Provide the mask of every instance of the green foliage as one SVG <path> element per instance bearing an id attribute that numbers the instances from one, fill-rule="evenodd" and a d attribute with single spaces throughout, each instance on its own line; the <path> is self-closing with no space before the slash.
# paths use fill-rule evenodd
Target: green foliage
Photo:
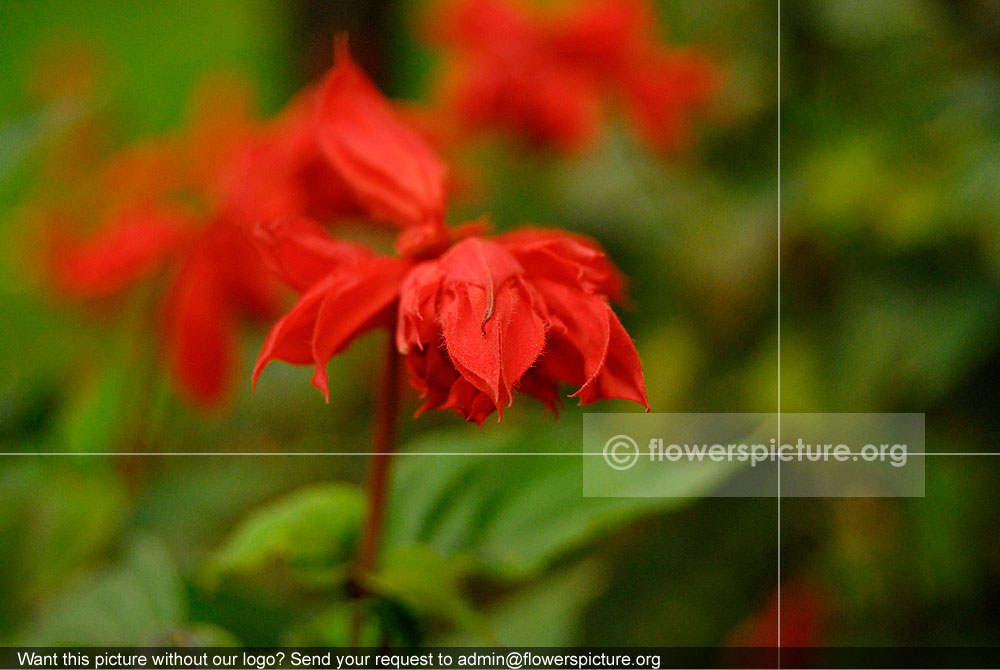
<path id="1" fill-rule="evenodd" d="M 343 484 L 313 485 L 295 492 L 256 511 L 235 529 L 206 567 L 206 577 L 213 583 L 226 576 L 286 569 L 297 580 L 308 587 L 327 588 L 342 584 L 347 578 L 351 560 L 354 556 L 365 509 L 364 498 L 357 488 Z"/>
<path id="2" fill-rule="evenodd" d="M 462 580 L 466 569 L 459 561 L 445 559 L 429 547 L 421 544 L 390 549 L 376 572 L 362 579 L 364 586 L 372 592 L 382 597 L 401 603 L 420 620 L 429 622 L 440 621 L 451 624 L 476 636 L 480 643 L 490 644 L 494 639 L 485 620 L 473 607 L 464 592 Z"/>
<path id="3" fill-rule="evenodd" d="M 87 565 L 110 546 L 121 527 L 128 512 L 128 500 L 111 462 L 55 462 L 36 457 L 6 465 L 0 472 L 0 546 L 4 547 L 4 569 L 0 575 L 0 587 L 7 594 L 0 609 L 0 620 L 19 621 L 37 593 L 47 593 L 63 584 L 83 565 Z"/>
<path id="4" fill-rule="evenodd" d="M 533 582 L 489 607 L 484 616 L 493 637 L 492 644 L 507 645 L 531 644 L 537 646 L 569 646 L 580 637 L 583 610 L 596 595 L 593 585 L 604 582 L 605 572 L 595 562 L 590 561 L 565 569 Z M 434 642 L 444 646 L 475 646 L 482 643 L 481 639 L 461 630 Z"/>
<path id="5" fill-rule="evenodd" d="M 104 60 L 115 87 L 115 99 L 127 101 L 127 117 L 140 131 L 162 130 L 176 124 L 182 117 L 184 106 L 192 87 L 207 71 L 248 71 L 261 84 L 268 109 L 290 93 L 288 59 L 290 55 L 289 11 L 278 3 L 267 0 L 209 0 L 180 12 L 171 6 L 106 3 L 97 12 L 92 5 L 71 0 L 59 0 L 38 8 L 10 1 L 0 6 L 0 21 L 5 27 L 0 59 L 7 64 L 8 84 L 0 95 L 0 114 L 6 116 L 23 105 L 23 93 L 36 66 L 63 43 L 82 44 Z"/>
<path id="6" fill-rule="evenodd" d="M 163 640 L 167 640 L 181 628 L 186 616 L 186 602 L 181 577 L 167 550 L 155 539 L 140 536 L 128 549 L 121 560 L 109 568 L 83 578 L 55 595 L 42 605 L 17 641 L 21 645 L 75 645 L 79 646 L 154 645 Z"/>
<path id="7" fill-rule="evenodd" d="M 583 498 L 581 466 L 580 447 L 581 411 L 570 407 L 557 422 L 520 396 L 499 425 L 469 426 L 442 411 L 401 422 L 402 452 L 395 460 L 379 569 L 350 582 L 366 503 L 361 490 L 366 458 L 330 455 L 368 449 L 377 338 L 366 338 L 330 364 L 331 404 L 308 387 L 309 370 L 273 365 L 256 396 L 247 378 L 265 331 L 251 331 L 242 344 L 240 379 L 232 406 L 202 415 L 174 397 L 156 360 L 159 322 L 140 293 L 117 305 L 69 307 L 39 284 L 36 240 L 20 209 L 45 171 L 44 152 L 86 117 L 110 143 L 183 125 L 192 89 L 207 72 L 243 70 L 260 91 L 260 110 L 273 111 L 330 57 L 316 17 L 283 0 L 209 0 L 200 4 L 56 1 L 0 4 L 0 342 L 0 451 L 30 454 L 0 457 L 0 640 L 5 644 L 349 644 L 357 617 L 362 644 L 719 644 L 768 599 L 777 576 L 775 500 L 702 499 L 727 473 L 723 466 L 675 483 L 678 498 Z M 997 11 L 986 3 L 836 0 L 783 4 L 780 29 L 772 2 L 719 0 L 710 12 L 693 0 L 661 0 L 662 36 L 706 47 L 726 75 L 722 93 L 701 121 L 693 147 L 654 157 L 619 125 L 578 156 L 539 154 L 491 141 L 448 157 L 464 190 L 449 215 L 457 223 L 490 211 L 499 230 L 526 222 L 584 232 L 598 239 L 628 276 L 630 302 L 618 310 L 640 350 L 653 411 L 773 411 L 778 393 L 777 283 L 777 36 L 782 31 L 781 384 L 783 411 L 927 411 L 928 451 L 995 451 L 1000 360 L 1000 76 L 996 67 Z M 782 500 L 782 577 L 825 587 L 829 644 L 994 644 L 1000 632 L 1000 555 L 992 531 L 999 523 L 1000 459 L 931 457 L 924 500 Z M 427 100 L 442 63 L 413 36 L 434 5 L 408 0 L 385 14 L 358 42 L 395 93 Z M 93 92 L 45 97 L 30 84 L 62 44 L 91 46 L 101 66 Z M 187 452 L 323 452 L 323 456 L 182 457 Z M 355 24 L 381 11 L 361 2 L 336 4 L 337 16 Z M 96 457 L 87 452 L 160 451 L 158 456 Z M 428 456 L 426 452 L 541 455 Z M 29 455 L 39 451 L 73 452 L 60 458 Z"/>
<path id="8" fill-rule="evenodd" d="M 392 508 L 386 535 L 393 544 L 426 543 L 446 556 L 466 556 L 477 570 L 494 578 L 516 580 L 534 576 L 562 557 L 641 517 L 681 506 L 691 497 L 707 492 L 717 481 L 709 477 L 676 482 L 676 497 L 582 498 L 582 459 L 579 432 L 580 414 L 572 411 L 554 427 L 544 427 L 533 421 L 509 430 L 470 432 L 467 428 L 427 435 L 406 447 L 407 452 L 477 452 L 487 454 L 512 452 L 530 454 L 503 456 L 399 457 L 391 498 L 406 502 Z M 726 471 L 725 464 L 717 464 L 719 473 Z"/>

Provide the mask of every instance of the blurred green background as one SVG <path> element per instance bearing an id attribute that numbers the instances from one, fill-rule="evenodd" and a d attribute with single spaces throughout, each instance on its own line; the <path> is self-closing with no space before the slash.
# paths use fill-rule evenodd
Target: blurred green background
<path id="1" fill-rule="evenodd" d="M 997 452 L 1000 408 L 1000 4 L 991 1 L 821 0 L 784 4 L 781 20 L 781 387 L 783 411 L 926 411 L 928 452 Z M 350 452 L 367 450 L 379 335 L 367 338 L 331 363 L 331 404 L 308 386 L 309 370 L 273 365 L 255 396 L 243 383 L 229 408 L 207 415 L 193 412 L 173 393 L 156 364 L 138 299 L 121 313 L 97 315 L 55 300 L 39 279 L 23 204 L 43 197 L 46 160 L 65 133 L 88 119 L 101 119 L 111 146 L 183 125 L 192 88 L 208 73 L 243 73 L 255 84 L 261 114 L 271 114 L 330 64 L 333 34 L 347 29 L 358 58 L 390 95 L 426 99 L 436 69 L 435 54 L 416 43 L 413 28 L 433 10 L 421 2 L 204 1 L 200 2 L 0 2 L 0 450 L 6 452 Z M 0 456 L 0 644 L 345 644 L 350 616 L 344 578 L 363 514 L 363 458 L 339 456 Z M 761 612 L 777 586 L 777 500 L 699 498 L 705 492 L 678 481 L 689 499 L 581 499 L 579 461 L 565 458 L 455 458 L 397 458 L 382 567 L 363 603 L 367 642 L 714 646 L 733 641 Z M 500 230 L 526 221 L 576 230 L 598 238 L 630 279 L 631 306 L 621 315 L 641 354 L 653 412 L 773 411 L 777 405 L 778 20 L 775 2 L 660 0 L 661 36 L 702 47 L 725 72 L 724 90 L 699 120 L 699 142 L 680 155 L 652 156 L 617 125 L 581 157 L 537 156 L 495 143 L 475 149 L 483 192 L 452 212 L 456 221 L 488 211 Z M 782 581 L 822 621 L 808 641 L 828 645 L 990 645 L 1000 638 L 1000 457 L 928 458 L 925 499 L 789 499 L 782 502 Z M 557 422 L 520 397 L 501 424 L 469 425 L 441 411 L 402 422 L 403 451 L 572 451 L 579 448 L 581 411 L 571 404 Z M 60 63 L 94 61 L 96 88 L 60 87 Z M 243 342 L 245 378 L 265 333 L 258 329 Z M 782 613 L 787 626 L 806 616 L 790 601 Z M 594 411 L 633 411 L 607 402 Z"/>

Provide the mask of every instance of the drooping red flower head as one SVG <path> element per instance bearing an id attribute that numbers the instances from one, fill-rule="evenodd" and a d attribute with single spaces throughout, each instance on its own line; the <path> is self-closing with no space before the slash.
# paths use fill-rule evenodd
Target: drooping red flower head
<path id="1" fill-rule="evenodd" d="M 444 102 L 470 130 L 500 130 L 529 143 L 570 151 L 589 144 L 597 134 L 609 102 L 622 105 L 636 131 L 655 149 L 671 149 L 687 142 L 689 118 L 717 89 L 718 77 L 705 58 L 694 51 L 660 47 L 654 38 L 655 21 L 648 3 L 642 0 L 585 0 L 542 11 L 515 0 L 457 0 L 441 8 L 435 15 L 430 38 L 450 49 L 449 69 L 444 80 Z"/>
<path id="2" fill-rule="evenodd" d="M 360 335 L 377 327 L 394 327 L 398 352 L 406 356 L 412 385 L 425 395 L 424 408 L 452 408 L 476 423 L 510 405 L 518 389 L 540 398 L 554 410 L 559 406 L 559 384 L 573 384 L 582 404 L 605 398 L 627 398 L 648 407 L 638 354 L 608 303 L 622 297 L 622 277 L 592 240 L 568 233 L 528 229 L 490 239 L 481 236 L 481 226 L 474 224 L 449 229 L 443 224 L 445 168 L 433 151 L 394 114 L 389 104 L 341 50 L 338 63 L 325 81 L 319 109 L 322 128 L 319 136 L 328 159 L 372 213 L 401 225 L 396 257 L 381 256 L 359 245 L 332 240 L 318 225 L 303 219 L 276 221 L 259 228 L 256 239 L 268 266 L 303 293 L 294 308 L 273 327 L 258 358 L 254 381 L 272 359 L 315 366 L 313 383 L 328 396 L 327 362 Z"/>
<path id="3" fill-rule="evenodd" d="M 310 286 L 289 313 L 276 324 L 264 344 L 254 375 L 255 381 L 271 360 L 315 365 L 314 384 L 328 396 L 327 362 L 367 330 L 395 325 L 398 351 L 406 356 L 413 386 L 426 396 L 421 410 L 450 407 L 479 424 L 490 414 L 511 404 L 516 389 L 537 397 L 555 411 L 560 405 L 559 386 L 564 383 L 578 387 L 574 395 L 585 405 L 608 397 L 632 400 L 648 407 L 639 358 L 632 342 L 609 305 L 609 296 L 621 293 L 621 277 L 595 245 L 581 237 L 550 231 L 530 230 L 490 239 L 471 236 L 453 245 L 437 259 L 422 261 L 377 255 L 360 246 L 331 239 L 317 225 L 302 221 L 269 230 L 270 258 L 293 285 Z"/>
<path id="4" fill-rule="evenodd" d="M 500 412 L 512 402 L 515 388 L 535 396 L 554 410 L 558 409 L 560 383 L 579 387 L 574 394 L 584 405 L 605 398 L 624 398 L 648 406 L 637 352 L 608 303 L 608 292 L 620 288 L 620 278 L 596 247 L 570 235 L 541 231 L 524 231 L 495 239 L 467 238 L 438 258 L 413 269 L 404 285 L 397 325 L 397 346 L 407 357 L 414 385 L 427 396 L 423 409 L 447 406 L 480 423 L 495 409 Z M 571 255 L 561 256 L 561 247 L 569 250 Z"/>

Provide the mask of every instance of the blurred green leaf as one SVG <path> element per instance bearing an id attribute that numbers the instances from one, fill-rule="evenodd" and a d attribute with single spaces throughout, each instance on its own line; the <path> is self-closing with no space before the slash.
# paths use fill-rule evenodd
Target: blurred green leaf
<path id="1" fill-rule="evenodd" d="M 423 640 L 420 623 L 410 610 L 391 600 L 374 597 L 367 597 L 356 600 L 339 602 L 305 624 L 289 632 L 281 642 L 289 646 L 350 646 L 356 641 L 351 639 L 356 618 L 360 617 L 357 641 L 358 646 L 383 646 L 387 645 L 416 646 Z"/>
<path id="2" fill-rule="evenodd" d="M 186 603 L 183 583 L 170 555 L 159 541 L 150 537 L 141 537 L 131 545 L 121 563 L 82 580 L 47 601 L 28 625 L 19 640 L 19 644 L 34 646 L 78 645 L 83 646 L 148 645 L 169 637 L 182 623 L 186 614 Z"/>
<path id="3" fill-rule="evenodd" d="M 997 337 L 1000 300 L 996 289 L 977 283 L 926 286 L 921 289 L 889 280 L 875 286 L 866 278 L 855 278 L 846 290 L 851 309 L 840 309 L 841 326 L 836 330 L 838 336 L 832 341 L 835 366 L 832 376 L 837 399 L 857 407 L 875 407 L 903 394 L 914 402 L 927 402 L 946 392 L 986 354 L 981 344 Z"/>
<path id="4" fill-rule="evenodd" d="M 421 620 L 436 619 L 450 623 L 476 636 L 481 644 L 496 643 L 485 620 L 472 606 L 463 591 L 464 567 L 456 560 L 447 560 L 425 545 L 413 545 L 404 547 L 396 547 L 389 551 L 376 572 L 363 578 L 368 589 L 382 596 L 399 601 L 418 615 Z"/>
<path id="5" fill-rule="evenodd" d="M 276 101 L 288 95 L 292 33 L 293 12 L 276 0 L 207 0 L 179 11 L 175 5 L 102 3 L 99 7 L 75 0 L 56 0 L 41 7 L 7 2 L 0 9 L 5 38 L 0 43 L 0 63 L 4 63 L 9 84 L 0 89 L 0 115 L 24 110 L 24 92 L 39 62 L 43 62 L 53 46 L 68 42 L 92 45 L 104 66 L 102 83 L 110 84 L 116 98 L 125 101 L 117 123 L 148 131 L 166 129 L 182 118 L 184 106 L 194 83 L 202 78 L 207 71 L 232 70 L 251 72 L 262 84 L 262 97 L 267 108 L 274 109 Z"/>
<path id="6" fill-rule="evenodd" d="M 493 456 L 407 456 L 398 457 L 387 527 L 387 545 L 426 543 L 446 557 L 467 553 L 481 571 L 500 578 L 521 579 L 537 574 L 556 559 L 638 518 L 688 504 L 689 497 L 584 498 L 582 494 L 582 456 L 549 455 Z M 485 426 L 481 429 L 467 426 L 423 436 L 406 447 L 407 451 L 581 453 L 580 413 L 570 410 L 555 425 L 548 419 L 534 420 L 524 425 Z M 715 483 L 709 478 L 675 482 L 677 496 L 698 496 Z"/>
<path id="7" fill-rule="evenodd" d="M 10 354 L 0 357 L 0 441 L 34 431 L 53 418 L 48 407 L 54 389 L 65 376 L 66 362 L 73 359 L 84 335 L 73 329 L 78 326 L 75 322 L 46 308 L 39 298 L 18 288 L 18 284 L 24 281 L 17 268 L 12 268 L 8 262 L 0 262 L 0 302 L 3 306 L 4 318 L 0 319 L 0 338 Z M 41 420 L 34 415 L 40 409 L 45 412 Z"/>
<path id="8" fill-rule="evenodd" d="M 492 644 L 538 646 L 572 646 L 579 638 L 579 630 L 586 606 L 597 594 L 595 588 L 604 582 L 606 575 L 595 561 L 586 562 L 555 573 L 512 594 L 491 607 L 485 614 L 489 627 L 497 640 Z M 442 646 L 475 646 L 483 643 L 466 632 L 459 632 L 434 642 Z"/>
<path id="9" fill-rule="evenodd" d="M 119 530 L 127 512 L 127 497 L 111 461 L 76 463 L 31 458 L 8 464 L 0 472 L 0 544 L 4 547 L 5 569 L 0 577 L 14 591 L 48 591 L 111 543 Z"/>
<path id="10" fill-rule="evenodd" d="M 136 381 L 132 368 L 122 359 L 107 362 L 70 400 L 63 410 L 62 420 L 59 425 L 60 431 L 60 443 L 67 452 L 93 452 L 129 450 L 133 445 L 123 446 L 122 441 L 127 435 L 130 425 L 129 417 L 134 415 L 136 397 L 129 391 Z"/>
<path id="11" fill-rule="evenodd" d="M 193 569 L 219 548 L 220 540 L 232 532 L 233 528 L 256 508 L 289 493 L 299 487 L 338 476 L 329 458 L 314 458 L 298 457 L 281 460 L 281 467 L 274 467 L 274 457 L 248 457 L 234 458 L 225 454 L 215 457 L 175 457 L 160 460 L 145 481 L 141 497 L 136 502 L 133 523 L 137 529 L 155 534 L 167 541 L 182 569 Z"/>
<path id="12" fill-rule="evenodd" d="M 236 528 L 213 559 L 206 565 L 206 574 L 210 582 L 216 582 L 221 576 L 254 573 L 277 564 L 287 568 L 295 578 L 308 587 L 326 587 L 342 583 L 348 575 L 350 562 L 354 557 L 359 531 L 364 517 L 365 501 L 361 492 L 354 486 L 336 483 L 310 486 L 293 493 L 256 511 Z"/>

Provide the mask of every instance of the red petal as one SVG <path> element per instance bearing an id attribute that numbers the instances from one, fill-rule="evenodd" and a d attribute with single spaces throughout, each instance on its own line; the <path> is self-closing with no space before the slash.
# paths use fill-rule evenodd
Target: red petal
<path id="1" fill-rule="evenodd" d="M 279 360 L 294 364 L 307 364 L 313 362 L 313 349 L 312 344 L 319 307 L 335 280 L 333 276 L 328 276 L 303 294 L 289 312 L 273 326 L 263 345 L 253 372 L 254 387 L 266 365 L 273 360 Z"/>
<path id="2" fill-rule="evenodd" d="M 554 44 L 546 23 L 514 3 L 491 0 L 475 0 L 457 4 L 440 19 L 444 27 L 436 31 L 438 40 L 457 46 L 459 51 L 446 92 L 466 125 L 475 129 L 501 129 L 530 144 L 550 145 L 566 151 L 578 150 L 596 136 L 600 119 L 600 93 L 594 73 L 560 53 L 559 44 Z"/>
<path id="3" fill-rule="evenodd" d="M 361 215 L 364 211 L 344 181 L 325 158 L 317 143 L 316 90 L 307 89 L 292 101 L 261 137 L 246 142 L 227 163 L 218 178 L 221 198 L 221 209 L 232 219 L 250 225 L 280 217 L 291 217 L 305 214 L 325 220 Z"/>
<path id="4" fill-rule="evenodd" d="M 533 30 L 530 18 L 521 5 L 495 0 L 461 0 L 439 9 L 434 15 L 434 23 L 428 26 L 431 38 L 437 41 L 456 42 L 474 49 L 484 49 L 503 50 L 515 42 L 519 43 L 530 38 Z"/>
<path id="5" fill-rule="evenodd" d="M 651 56 L 639 61 L 624 83 L 628 110 L 639 132 L 656 149 L 672 149 L 683 145 L 687 139 L 689 117 L 698 106 L 708 101 L 718 88 L 718 77 L 713 68 L 700 56 L 693 52 L 664 53 L 655 58 Z"/>
<path id="6" fill-rule="evenodd" d="M 385 98 L 351 59 L 345 45 L 338 46 L 337 65 L 326 77 L 319 94 L 319 142 L 327 158 L 369 210 L 372 216 L 400 225 L 419 224 L 429 220 L 441 221 L 445 207 L 446 167 L 429 146 L 410 128 L 396 117 Z"/>
<path id="7" fill-rule="evenodd" d="M 279 312 L 280 302 L 279 286 L 275 279 L 266 269 L 251 242 L 245 228 L 223 219 L 214 221 L 204 235 L 206 252 L 211 254 L 219 276 L 225 288 L 228 302 L 239 309 L 239 313 L 260 320 L 269 320 Z"/>
<path id="8" fill-rule="evenodd" d="M 567 17 L 556 26 L 553 38 L 560 51 L 568 57 L 585 62 L 591 67 L 608 70 L 619 66 L 650 43 L 654 21 L 649 4 L 638 0 L 592 0 L 576 6 L 573 14 Z"/>
<path id="9" fill-rule="evenodd" d="M 566 383 L 581 386 L 593 381 L 605 364 L 610 336 L 609 311 L 606 300 L 601 296 L 590 294 L 549 280 L 536 280 L 533 285 L 543 297 L 554 318 L 562 326 L 551 334 L 551 341 L 541 362 L 541 366 L 549 375 Z"/>
<path id="10" fill-rule="evenodd" d="M 251 229 L 252 241 L 268 268 L 292 287 L 300 291 L 306 290 L 343 264 L 355 262 L 372 257 L 371 252 L 361 245 L 332 239 L 317 223 L 305 218 L 283 218 L 260 224 Z"/>
<path id="11" fill-rule="evenodd" d="M 215 405 L 223 400 L 235 362 L 234 315 L 225 298 L 225 290 L 215 269 L 212 257 L 202 247 L 189 257 L 179 271 L 170 290 L 167 302 L 166 327 L 167 347 L 173 372 L 182 390 L 200 404 L 208 406 Z"/>
<path id="12" fill-rule="evenodd" d="M 524 268 L 529 279 L 544 278 L 564 283 L 590 293 L 601 293 L 618 303 L 624 299 L 624 278 L 595 241 L 584 236 L 561 231 L 530 228 L 523 228 L 495 239 L 503 244 Z"/>
<path id="13" fill-rule="evenodd" d="M 448 397 L 440 408 L 452 408 L 468 420 L 474 421 L 481 426 L 485 419 L 497 408 L 491 398 L 463 377 L 458 377 L 454 382 L 450 390 Z"/>
<path id="14" fill-rule="evenodd" d="M 534 367 L 526 373 L 519 383 L 518 391 L 528 394 L 542 401 L 546 406 L 557 417 L 563 406 L 562 396 L 559 391 L 559 383 L 558 379 L 550 377 L 539 368 L 544 368 L 544 357 L 539 366 Z"/>
<path id="15" fill-rule="evenodd" d="M 326 364 L 332 356 L 342 351 L 361 334 L 373 328 L 391 323 L 394 316 L 390 310 L 399 298 L 400 284 L 407 268 L 406 264 L 392 258 L 374 258 L 345 267 L 334 273 L 335 280 L 324 296 L 317 315 L 312 347 L 316 369 L 312 383 L 329 398 Z"/>
<path id="16" fill-rule="evenodd" d="M 649 406 L 644 383 L 639 356 L 631 339 L 609 306 L 605 306 L 608 314 L 610 330 L 610 335 L 605 362 L 596 376 L 590 380 L 570 397 L 579 397 L 581 404 L 589 404 L 602 399 L 616 398 L 634 401 L 642 405 L 649 411 Z"/>
<path id="17" fill-rule="evenodd" d="M 579 396 L 583 405 L 605 398 L 619 398 L 636 401 L 648 408 L 639 358 L 632 342 L 603 296 L 585 293 L 559 283 L 547 280 L 536 280 L 533 285 L 545 301 L 554 321 L 561 326 L 550 331 L 548 348 L 537 366 L 539 374 L 546 378 L 565 382 L 582 387 L 572 396 Z"/>
<path id="18" fill-rule="evenodd" d="M 537 53 L 533 44 L 530 52 L 515 59 L 486 55 L 461 74 L 451 94 L 464 122 L 472 128 L 494 128 L 506 131 L 528 144 L 551 145 L 565 151 L 575 151 L 586 145 L 597 134 L 600 118 L 600 95 L 595 81 L 584 72 L 555 61 L 550 54 Z"/>
<path id="19" fill-rule="evenodd" d="M 108 226 L 90 241 L 80 243 L 57 240 L 50 260 L 57 281 L 61 289 L 72 295 L 94 297 L 110 295 L 155 272 L 169 256 L 178 250 L 188 240 L 190 227 L 187 218 L 175 212 L 162 209 L 125 210 L 110 220 Z"/>
<path id="20" fill-rule="evenodd" d="M 484 286 L 488 284 L 498 285 L 517 275 L 523 273 L 523 269 L 516 259 L 498 243 L 475 237 L 469 237 L 455 244 L 440 260 L 443 281 L 447 283 L 456 282 L 474 283 Z"/>
<path id="21" fill-rule="evenodd" d="M 540 303 L 520 279 L 518 263 L 500 245 L 471 237 L 453 247 L 440 261 L 445 275 L 439 303 L 439 317 L 448 353 L 457 370 L 477 388 L 487 394 L 498 410 L 510 403 L 512 389 L 541 353 L 545 343 L 546 320 L 536 305 Z"/>
<path id="22" fill-rule="evenodd" d="M 438 262 L 431 261 L 419 264 L 411 269 L 404 280 L 401 288 L 396 337 L 397 347 L 401 353 L 407 354 L 414 349 L 423 350 L 427 344 L 436 349 L 440 336 L 440 326 L 437 320 L 437 300 L 441 282 L 442 272 Z"/>
<path id="23" fill-rule="evenodd" d="M 455 382 L 460 376 L 446 356 L 441 348 L 437 346 L 433 346 L 421 351 L 415 351 L 408 354 L 406 360 L 410 375 L 411 385 L 420 392 L 422 397 L 426 399 L 424 403 L 417 411 L 416 416 L 429 409 L 441 408 L 447 399 Z"/>

